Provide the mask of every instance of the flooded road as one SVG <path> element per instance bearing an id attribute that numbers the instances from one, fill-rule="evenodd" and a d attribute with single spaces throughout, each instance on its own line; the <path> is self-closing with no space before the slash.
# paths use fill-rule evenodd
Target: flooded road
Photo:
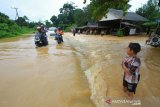
<path id="1" fill-rule="evenodd" d="M 65 43 L 61 45 L 57 45 L 56 40 L 55 42 L 54 38 L 49 38 L 49 46 L 36 49 L 33 41 L 33 37 L 28 37 L 24 38 L 9 39 L 1 40 L 0 45 L 0 69 L 1 67 L 0 74 L 0 107 L 95 107 L 90 98 L 90 92 L 86 78 L 80 67 L 80 60 L 76 57 L 77 52 L 74 48 L 70 46 L 68 41 L 64 39 Z"/>
<path id="2" fill-rule="evenodd" d="M 140 57 L 142 62 L 141 71 L 141 79 L 136 91 L 135 99 L 140 101 L 140 105 L 138 107 L 160 107 L 160 85 L 158 85 L 160 81 L 160 49 L 150 47 L 145 45 L 146 37 L 142 36 L 126 37 L 121 38 L 112 36 L 105 36 L 101 37 L 92 35 L 77 35 L 74 37 L 69 33 L 64 34 L 64 43 L 60 45 L 57 45 L 53 38 L 49 37 L 49 46 L 36 49 L 33 42 L 33 37 L 30 37 L 0 40 L 0 105 L 6 107 L 96 107 L 105 107 L 109 106 L 114 107 L 128 107 L 133 106 L 132 104 L 120 103 L 105 104 L 106 99 L 117 100 L 123 100 L 127 98 L 126 94 L 122 90 L 122 77 L 123 72 L 121 68 L 121 62 L 125 55 L 126 49 L 130 42 L 138 42 L 142 45 L 142 50 L 138 56 Z"/>
<path id="3" fill-rule="evenodd" d="M 100 37 L 102 36 L 86 35 L 78 35 L 75 37 L 71 37 L 75 40 L 71 42 L 73 43 L 76 50 L 77 50 L 82 54 L 83 58 L 81 58 L 81 66 L 83 69 L 88 80 L 90 89 L 91 91 L 91 98 L 93 102 L 98 106 L 96 107 L 104 107 L 108 106 L 115 107 L 132 107 L 132 106 L 137 104 L 138 107 L 159 107 L 160 105 L 160 85 L 158 85 L 160 81 L 160 49 L 151 47 L 144 44 L 147 38 L 147 37 L 140 35 L 136 36 L 124 37 L 106 36 Z M 123 92 L 122 87 L 123 89 L 122 85 L 123 71 L 120 64 L 123 59 L 126 55 L 126 51 L 127 47 L 130 42 L 137 42 L 141 44 L 142 50 L 138 55 L 141 59 L 142 64 L 141 67 L 140 74 L 141 72 L 141 79 L 137 88 L 136 94 L 135 94 L 133 102 L 129 102 L 127 94 Z M 110 104 L 103 103 L 108 100 L 114 101 Z M 69 40 L 71 38 L 69 34 L 68 35 Z"/>

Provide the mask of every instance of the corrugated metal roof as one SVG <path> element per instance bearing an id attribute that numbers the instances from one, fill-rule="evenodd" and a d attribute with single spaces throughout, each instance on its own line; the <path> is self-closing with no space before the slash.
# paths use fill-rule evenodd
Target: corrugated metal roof
<path id="1" fill-rule="evenodd" d="M 119 19 L 131 21 L 147 21 L 149 20 L 135 13 L 131 12 L 127 12 L 125 16 L 123 16 L 123 11 L 122 10 L 110 9 L 109 10 L 107 14 L 107 17 L 103 17 L 100 21 L 104 21 L 117 20 Z"/>

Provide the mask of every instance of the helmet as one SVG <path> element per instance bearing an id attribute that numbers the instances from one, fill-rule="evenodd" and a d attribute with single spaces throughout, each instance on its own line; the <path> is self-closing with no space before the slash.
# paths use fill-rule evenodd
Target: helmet
<path id="1" fill-rule="evenodd" d="M 41 28 L 44 28 L 44 25 L 41 25 Z"/>
<path id="2" fill-rule="evenodd" d="M 42 28 L 39 26 L 38 25 L 37 30 L 40 30 Z"/>

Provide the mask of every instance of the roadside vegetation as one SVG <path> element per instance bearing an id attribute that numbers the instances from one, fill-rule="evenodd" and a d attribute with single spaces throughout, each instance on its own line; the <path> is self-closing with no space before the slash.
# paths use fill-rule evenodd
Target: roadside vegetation
<path id="1" fill-rule="evenodd" d="M 56 27 L 60 27 L 64 30 L 66 31 L 70 31 L 72 28 L 86 25 L 88 21 L 89 22 L 95 22 L 99 20 L 104 16 L 105 16 L 107 12 L 110 8 L 119 9 L 123 10 L 124 12 L 124 16 L 127 11 L 128 11 L 131 6 L 128 2 L 132 0 L 116 0 L 116 2 L 113 0 L 90 0 L 90 4 L 89 4 L 85 7 L 83 9 L 77 8 L 73 2 L 68 2 L 63 5 L 59 10 L 60 13 L 56 16 L 57 15 L 53 15 L 50 19 L 50 20 L 51 21 L 47 20 L 45 22 L 46 27 L 52 27 L 52 26 Z M 34 31 L 36 26 L 44 24 L 41 21 L 37 22 L 31 22 L 27 17 L 27 16 L 20 17 L 19 16 L 17 20 L 10 20 L 8 16 L 0 12 L 0 38 L 11 37 L 19 35 L 26 33 L 32 32 Z M 148 2 L 141 7 L 136 10 L 136 13 L 145 17 L 150 20 L 148 21 L 150 22 L 145 23 L 144 26 L 151 27 L 155 27 L 157 23 L 156 22 L 157 19 L 160 18 L 160 8 L 157 0 L 148 0 Z M 84 0 L 84 4 L 86 1 L 87 0 Z"/>
<path id="2" fill-rule="evenodd" d="M 15 21 L 10 19 L 9 18 L 8 16 L 3 13 L 0 12 L 0 38 L 6 38 L 13 37 L 28 33 L 33 33 L 33 30 L 34 32 L 36 26 L 39 25 L 43 24 L 40 22 L 29 22 L 29 20 L 26 16 L 22 17 L 20 17 L 16 20 Z"/>
<path id="3" fill-rule="evenodd" d="M 142 16 L 147 18 L 149 21 L 143 24 L 146 28 L 147 27 L 152 31 L 153 31 L 157 28 L 158 22 L 156 21 L 160 20 L 160 3 L 157 2 L 157 0 L 148 0 L 148 2 L 141 7 L 136 10 L 136 13 Z"/>
<path id="4" fill-rule="evenodd" d="M 116 2 L 113 0 L 90 0 L 90 4 L 85 7 L 82 9 L 77 8 L 73 2 L 68 2 L 64 4 L 62 8 L 60 8 L 60 14 L 56 16 L 54 14 L 50 19 L 53 25 L 57 27 L 62 27 L 64 30 L 69 31 L 70 29 L 71 28 L 79 26 L 83 26 L 87 24 L 87 22 L 95 22 L 99 20 L 104 16 L 106 15 L 107 11 L 111 8 L 122 10 L 123 10 L 124 14 L 125 15 L 128 10 L 129 10 L 131 6 L 129 3 L 131 0 L 116 0 Z M 160 8 L 158 5 L 158 1 L 156 0 L 148 0 L 148 2 L 141 7 L 136 10 L 136 13 L 143 16 L 144 17 L 150 20 L 149 22 L 155 22 L 157 18 L 160 18 Z M 86 1 L 87 0 L 84 0 L 84 4 Z"/>

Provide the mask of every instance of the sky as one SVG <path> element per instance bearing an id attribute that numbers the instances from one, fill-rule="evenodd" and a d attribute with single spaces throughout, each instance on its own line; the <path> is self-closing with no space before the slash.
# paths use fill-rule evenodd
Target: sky
<path id="1" fill-rule="evenodd" d="M 69 2 L 74 2 L 76 7 L 77 6 L 79 7 L 77 8 L 82 8 L 86 6 L 86 4 L 83 4 L 83 0 L 0 0 L 0 12 L 4 13 L 10 17 L 10 19 L 15 19 L 15 14 L 16 14 L 14 9 L 11 8 L 15 7 L 19 8 L 18 9 L 19 16 L 23 16 L 25 15 L 32 21 L 37 21 L 42 20 L 40 21 L 50 20 L 50 18 L 54 15 L 58 16 L 57 15 L 59 14 L 59 10 L 63 5 L 64 3 Z M 129 4 L 133 5 L 132 6 L 129 10 L 134 12 L 137 8 L 141 7 L 143 4 L 147 3 L 148 0 L 131 0 Z M 89 4 L 89 0 L 87 0 L 87 4 Z"/>

